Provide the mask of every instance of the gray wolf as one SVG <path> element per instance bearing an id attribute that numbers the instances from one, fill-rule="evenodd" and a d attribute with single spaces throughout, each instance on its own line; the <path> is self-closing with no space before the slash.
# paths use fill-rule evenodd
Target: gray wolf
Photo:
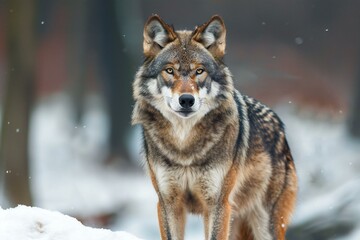
<path id="1" fill-rule="evenodd" d="M 158 216 L 161 238 L 169 240 L 180 240 L 184 238 L 186 213 L 202 214 L 204 220 L 205 238 L 213 240 L 240 239 L 253 239 L 258 240 L 285 239 L 285 234 L 295 205 L 297 190 L 297 179 L 293 159 L 285 136 L 284 125 L 277 115 L 269 108 L 258 101 L 245 95 L 234 89 L 232 75 L 223 61 L 226 43 L 226 30 L 222 17 L 214 16 L 207 22 L 191 31 L 176 31 L 156 15 L 150 17 L 145 25 L 143 47 L 145 61 L 136 74 L 133 89 L 135 104 L 132 117 L 132 123 L 142 125 L 146 164 L 152 183 L 158 196 Z"/>

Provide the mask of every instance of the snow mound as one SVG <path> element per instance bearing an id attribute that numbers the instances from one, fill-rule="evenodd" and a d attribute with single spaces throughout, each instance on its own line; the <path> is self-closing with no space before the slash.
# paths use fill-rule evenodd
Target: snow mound
<path id="1" fill-rule="evenodd" d="M 76 219 L 58 212 L 46 210 L 40 208 L 23 206 L 18 206 L 18 207 L 5 210 L 0 207 L 0 240 L 45 240 L 49 239 L 54 240 L 100 240 L 139 240 L 139 239 L 125 232 L 114 232 L 104 229 L 97 229 L 84 226 Z"/>

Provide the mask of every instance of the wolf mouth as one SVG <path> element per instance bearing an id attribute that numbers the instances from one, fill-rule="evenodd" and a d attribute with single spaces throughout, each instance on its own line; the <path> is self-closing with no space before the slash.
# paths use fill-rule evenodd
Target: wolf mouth
<path id="1" fill-rule="evenodd" d="M 195 112 L 191 110 L 179 110 L 181 111 L 176 111 L 176 114 L 177 112 L 180 116 L 184 117 L 188 117 L 193 113 Z"/>

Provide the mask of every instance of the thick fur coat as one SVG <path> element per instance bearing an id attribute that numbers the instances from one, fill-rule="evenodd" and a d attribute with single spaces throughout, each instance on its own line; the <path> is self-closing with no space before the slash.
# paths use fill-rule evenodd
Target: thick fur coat
<path id="1" fill-rule="evenodd" d="M 213 240 L 239 239 L 272 240 L 285 240 L 285 235 L 295 203 L 297 190 L 297 179 L 293 160 L 286 140 L 283 123 L 273 111 L 254 99 L 241 94 L 234 88 L 231 73 L 222 60 L 225 53 L 226 30 L 223 20 L 218 16 L 214 16 L 206 23 L 198 27 L 193 31 L 176 31 L 155 14 L 147 22 L 144 29 L 144 49 L 145 61 L 138 71 L 133 85 L 135 104 L 133 112 L 132 123 L 141 125 L 143 130 L 144 148 L 147 168 L 158 197 L 158 214 L 161 238 L 169 240 L 180 240 L 184 238 L 186 213 L 202 214 L 204 220 L 205 238 Z"/>

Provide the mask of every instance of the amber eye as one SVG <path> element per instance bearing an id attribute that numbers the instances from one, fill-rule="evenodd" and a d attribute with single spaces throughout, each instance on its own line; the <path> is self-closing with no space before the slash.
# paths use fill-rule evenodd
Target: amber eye
<path id="1" fill-rule="evenodd" d="M 173 75 L 174 75 L 174 71 L 173 68 L 166 68 L 165 70 L 168 74 Z"/>
<path id="2" fill-rule="evenodd" d="M 200 68 L 199 67 L 196 71 L 196 75 L 201 75 L 204 71 L 204 69 Z"/>

